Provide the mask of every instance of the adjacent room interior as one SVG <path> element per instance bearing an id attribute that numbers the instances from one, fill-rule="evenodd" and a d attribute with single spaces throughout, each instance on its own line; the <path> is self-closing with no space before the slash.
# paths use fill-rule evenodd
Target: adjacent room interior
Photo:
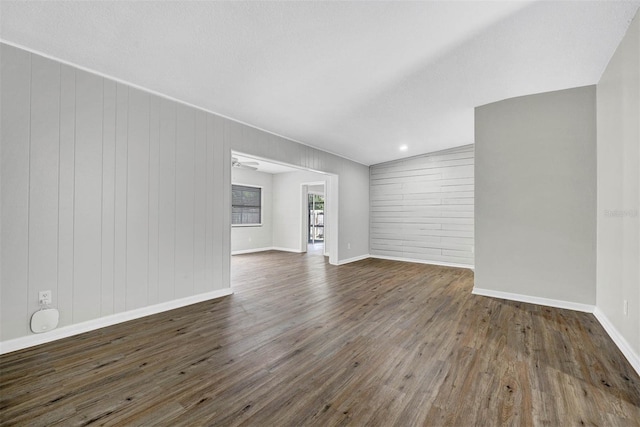
<path id="1" fill-rule="evenodd" d="M 627 1 L 417 2 L 0 2 L 0 202 L 0 425 L 637 425 L 640 412 L 640 0 Z"/>
<path id="2" fill-rule="evenodd" d="M 232 208 L 231 253 L 235 255 L 271 250 L 301 253 L 307 252 L 308 246 L 312 244 L 314 252 L 319 250 L 329 258 L 331 244 L 324 245 L 330 239 L 325 237 L 325 217 L 329 218 L 326 222 L 326 231 L 331 232 L 330 215 L 325 215 L 326 188 L 331 179 L 330 175 L 241 154 L 233 152 L 232 157 Z M 240 212 L 253 210 L 252 217 L 243 218 Z M 248 195 L 252 200 L 249 207 L 242 195 Z M 331 205 L 332 201 L 328 200 L 327 205 Z M 234 217 L 236 210 L 238 214 Z"/>

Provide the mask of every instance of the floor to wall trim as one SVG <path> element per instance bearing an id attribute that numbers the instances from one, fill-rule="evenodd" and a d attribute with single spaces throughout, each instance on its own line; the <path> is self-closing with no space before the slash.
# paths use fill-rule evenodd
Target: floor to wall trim
<path id="1" fill-rule="evenodd" d="M 68 337 L 124 322 L 174 309 L 193 304 L 226 296 L 233 294 L 232 288 L 224 288 L 226 289 L 217 290 L 161 303 L 124 312 L 114 314 L 87 321 L 58 328 L 42 334 L 33 334 L 0 342 L 0 354 L 4 354 Z"/>
<path id="2" fill-rule="evenodd" d="M 593 305 L 578 303 L 568 301 L 551 299 L 520 294 L 491 290 L 474 287 L 472 293 L 472 294 L 477 295 L 509 300 L 540 305 L 577 311 L 589 313 L 594 313 L 595 306 Z"/>
<path id="3" fill-rule="evenodd" d="M 274 247 L 264 247 L 262 248 L 256 248 L 241 250 L 232 251 L 230 255 L 238 255 L 252 253 L 274 250 Z"/>
<path id="4" fill-rule="evenodd" d="M 298 249 L 287 248 L 279 247 L 271 247 L 270 250 L 274 250 L 287 252 L 298 253 L 304 253 Z"/>
<path id="5" fill-rule="evenodd" d="M 435 261 L 416 259 L 409 258 L 388 256 L 380 255 L 370 255 L 371 258 L 382 259 L 387 260 L 407 262 L 425 264 L 443 266 L 449 267 L 464 268 L 474 270 L 474 265 L 454 263 L 439 261 Z"/>
<path id="6" fill-rule="evenodd" d="M 350 263 L 355 262 L 369 258 L 370 258 L 370 255 L 369 254 L 365 254 L 363 255 L 362 255 L 346 259 L 342 260 L 339 260 L 337 265 L 342 265 Z"/>
<path id="7" fill-rule="evenodd" d="M 632 366 L 636 372 L 640 375 L 640 356 L 632 348 L 628 342 L 607 317 L 597 306 L 593 313 L 596 318 L 623 354 Z"/>
<path id="8" fill-rule="evenodd" d="M 285 248 L 279 247 L 266 247 L 264 248 L 251 249 L 245 250 L 233 251 L 231 255 L 239 255 L 253 253 L 262 252 L 271 250 L 288 252 L 295 253 L 304 253 L 296 249 Z M 339 261 L 337 265 L 342 265 L 358 261 L 365 259 L 370 258 L 369 254 L 363 255 Z M 329 256 L 323 253 L 323 256 Z"/>

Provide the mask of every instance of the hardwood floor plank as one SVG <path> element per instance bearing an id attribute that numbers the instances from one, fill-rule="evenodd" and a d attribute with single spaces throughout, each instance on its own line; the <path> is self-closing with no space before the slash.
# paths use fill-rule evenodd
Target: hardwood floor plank
<path id="1" fill-rule="evenodd" d="M 321 255 L 268 252 L 231 257 L 234 295 L 185 307 L 0 356 L 0 425 L 109 425 L 334 426 L 357 425 L 391 426 L 596 425 L 640 425 L 640 379 L 592 315 L 472 295 L 473 274 L 471 270 L 369 259 L 337 267 L 329 265 Z"/>

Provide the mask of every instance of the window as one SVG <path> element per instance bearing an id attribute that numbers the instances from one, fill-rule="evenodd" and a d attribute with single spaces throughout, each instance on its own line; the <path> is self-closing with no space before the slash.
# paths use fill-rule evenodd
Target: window
<path id="1" fill-rule="evenodd" d="M 261 195 L 262 188 L 242 185 L 232 185 L 232 225 L 241 226 L 245 225 L 256 226 L 261 226 L 261 204 L 262 200 Z"/>

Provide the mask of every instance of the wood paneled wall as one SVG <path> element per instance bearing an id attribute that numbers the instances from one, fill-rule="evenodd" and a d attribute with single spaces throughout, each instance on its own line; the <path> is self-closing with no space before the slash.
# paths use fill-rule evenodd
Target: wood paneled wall
<path id="1" fill-rule="evenodd" d="M 340 198 L 335 207 L 339 235 L 335 261 L 366 255 L 369 251 L 369 167 L 287 139 L 73 67 L 0 42 L 1 76 L 1 205 L 0 342 L 29 336 L 29 318 L 38 307 L 38 290 L 53 290 L 53 306 L 60 310 L 60 327 L 230 287 L 230 149 L 340 176 L 333 191 Z"/>
<path id="2" fill-rule="evenodd" d="M 2 141 L 1 162 L 2 217 L 1 327 L 0 341 L 29 335 L 29 318 L 38 308 L 38 291 L 53 290 L 53 306 L 60 310 L 60 327 L 229 286 L 229 238 L 230 150 L 223 137 L 225 119 L 130 87 L 1 43 L 2 67 Z"/>
<path id="3" fill-rule="evenodd" d="M 370 166 L 371 235 L 370 255 L 428 262 L 474 266 L 474 149 L 473 145 L 461 147 L 406 159 Z"/>

